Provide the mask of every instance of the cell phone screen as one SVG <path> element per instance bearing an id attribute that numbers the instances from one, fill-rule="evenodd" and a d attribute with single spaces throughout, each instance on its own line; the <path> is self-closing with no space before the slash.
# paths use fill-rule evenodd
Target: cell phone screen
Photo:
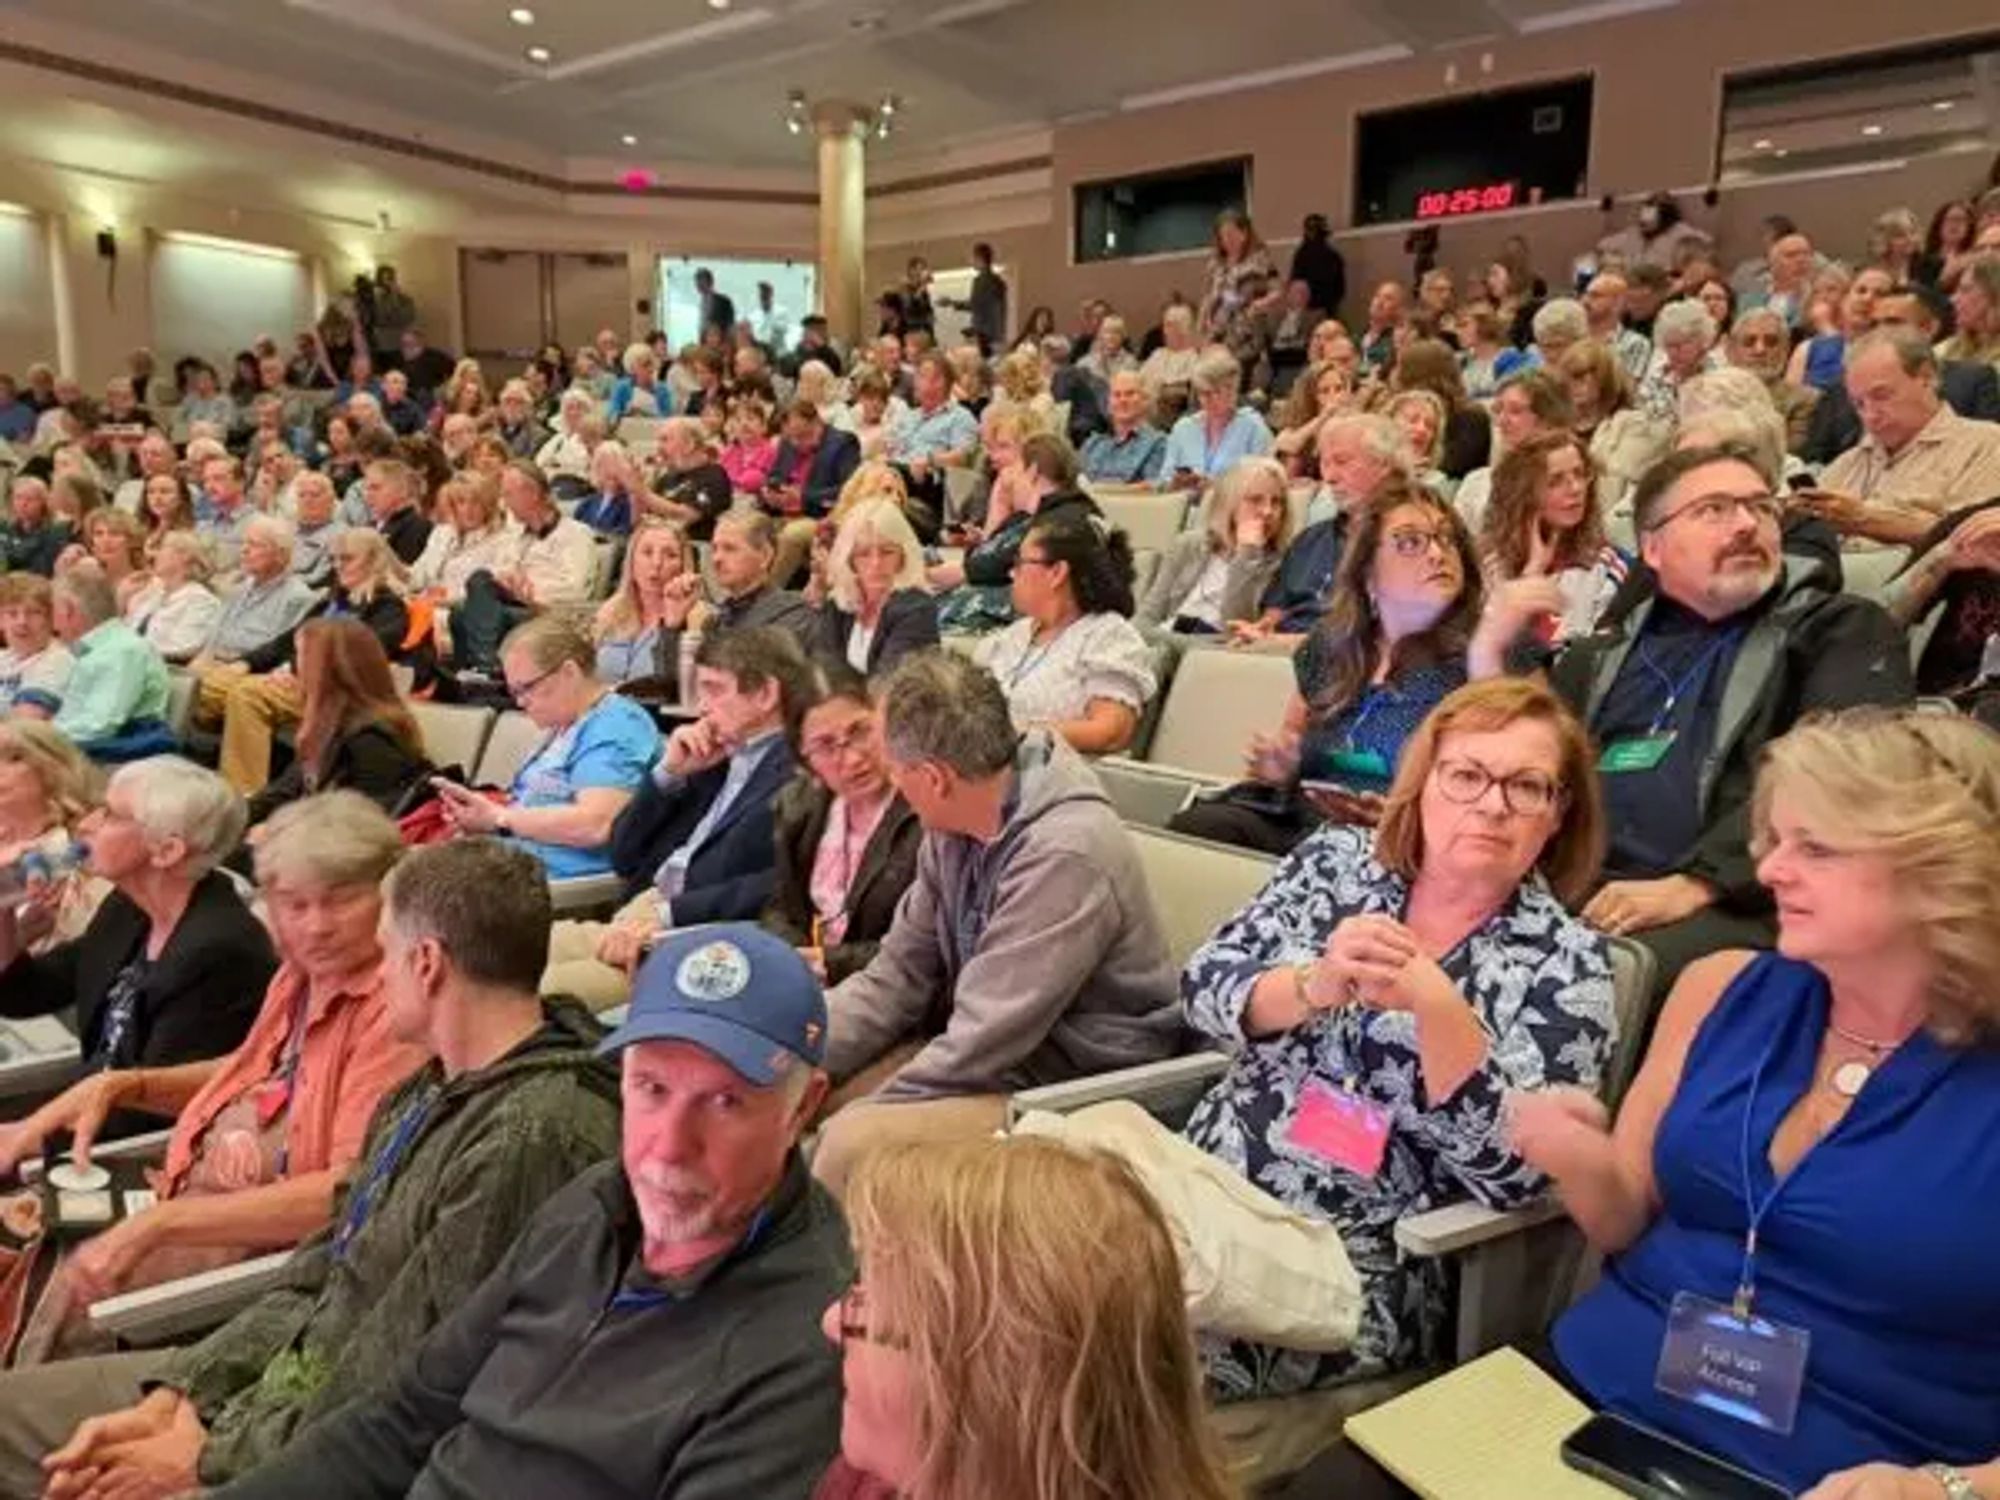
<path id="1" fill-rule="evenodd" d="M 1615 1416 L 1598 1414 L 1564 1442 L 1562 1452 L 1565 1463 L 1641 1500 L 1790 1500 L 1784 1489 L 1686 1445 Z"/>

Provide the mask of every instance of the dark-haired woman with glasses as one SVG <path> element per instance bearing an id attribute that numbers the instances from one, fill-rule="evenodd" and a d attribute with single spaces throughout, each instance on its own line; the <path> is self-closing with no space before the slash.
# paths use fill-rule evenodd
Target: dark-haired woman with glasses
<path id="1" fill-rule="evenodd" d="M 1187 1137 L 1298 1213 L 1334 1223 L 1361 1284 L 1363 1311 L 1354 1342 L 1330 1353 L 1215 1340 L 1204 1345 L 1211 1393 L 1220 1401 L 1289 1394 L 1397 1371 L 1436 1349 L 1446 1321 L 1447 1293 L 1437 1262 L 1405 1260 L 1393 1242 L 1397 1219 L 1461 1200 L 1511 1208 L 1541 1195 L 1547 1183 L 1509 1144 L 1501 1114 L 1505 1094 L 1559 1086 L 1596 1090 L 1613 1044 L 1612 973 L 1604 940 L 1566 910 L 1594 883 L 1603 847 L 1603 814 L 1588 735 L 1560 699 L 1540 684 L 1515 677 L 1458 688 L 1423 721 L 1402 757 L 1375 830 L 1330 825 L 1300 842 L 1259 895 L 1193 956 L 1181 984 L 1189 1024 L 1235 1052 L 1231 1070 L 1194 1111 Z"/>
<path id="2" fill-rule="evenodd" d="M 1179 832 L 1274 853 L 1286 853 L 1324 820 L 1369 825 L 1376 821 L 1405 743 L 1432 708 L 1467 679 L 1466 650 L 1479 615 L 1482 596 L 1477 558 L 1470 535 L 1450 505 L 1406 479 L 1393 475 L 1352 521 L 1329 609 L 1294 657 L 1296 686 L 1276 735 L 1255 734 L 1245 753 L 1249 779 L 1181 811 L 1170 825 Z"/>

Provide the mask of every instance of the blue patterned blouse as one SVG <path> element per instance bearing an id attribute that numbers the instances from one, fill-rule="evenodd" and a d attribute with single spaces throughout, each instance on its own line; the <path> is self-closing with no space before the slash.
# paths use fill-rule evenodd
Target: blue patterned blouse
<path id="1" fill-rule="evenodd" d="M 1512 902 L 1440 960 L 1440 967 L 1477 1012 L 1491 1040 L 1486 1062 L 1448 1101 L 1433 1109 L 1424 1098 L 1413 1016 L 1353 1006 L 1322 1013 L 1292 1031 L 1256 1039 L 1245 1037 L 1242 1018 L 1259 975 L 1318 957 L 1341 919 L 1362 914 L 1404 915 L 1408 884 L 1375 861 L 1370 830 L 1327 825 L 1298 845 L 1255 899 L 1194 954 L 1181 980 L 1189 1024 L 1238 1053 L 1230 1071 L 1200 1103 L 1186 1128 L 1190 1140 L 1296 1211 L 1335 1223 L 1363 1287 L 1364 1310 L 1356 1342 L 1337 1354 L 1287 1350 L 1204 1336 L 1210 1390 L 1221 1401 L 1280 1395 L 1376 1376 L 1440 1354 L 1448 1308 L 1441 1265 L 1402 1259 L 1393 1240 L 1398 1218 L 1467 1199 L 1498 1208 L 1516 1207 L 1543 1193 L 1546 1180 L 1507 1148 L 1501 1112 L 1505 1092 L 1565 1085 L 1596 1089 L 1612 1049 L 1614 1024 L 1612 970 L 1604 938 L 1567 912 L 1537 875 L 1521 887 Z M 1292 1152 L 1285 1131 L 1308 1079 L 1339 1089 L 1348 1081 L 1391 1116 L 1392 1130 L 1381 1169 L 1370 1179 Z"/>

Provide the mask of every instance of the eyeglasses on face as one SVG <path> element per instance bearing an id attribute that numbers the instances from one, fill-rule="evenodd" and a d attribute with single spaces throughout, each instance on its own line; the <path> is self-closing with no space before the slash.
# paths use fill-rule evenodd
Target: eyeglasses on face
<path id="1" fill-rule="evenodd" d="M 559 672 L 564 664 L 560 663 L 556 666 L 524 682 L 517 684 L 509 684 L 508 689 L 510 696 L 518 703 L 523 703 L 537 690 Z"/>
<path id="2" fill-rule="evenodd" d="M 1746 495 L 1714 494 L 1703 496 L 1658 519 L 1649 530 L 1658 531 L 1684 517 L 1690 518 L 1697 524 L 1706 528 L 1718 528 L 1733 520 L 1739 508 L 1748 513 L 1754 523 L 1776 525 L 1782 521 L 1783 503 L 1773 494 Z"/>
<path id="3" fill-rule="evenodd" d="M 850 1342 L 862 1342 L 893 1349 L 907 1349 L 909 1345 L 906 1339 L 872 1326 L 869 1320 L 867 1298 L 863 1285 L 858 1280 L 840 1297 L 837 1314 L 841 1348 L 844 1352 Z"/>
<path id="4" fill-rule="evenodd" d="M 867 744 L 873 729 L 871 721 L 863 719 L 853 723 L 844 731 L 811 736 L 803 740 L 802 748 L 809 759 L 830 759 Z"/>
<path id="5" fill-rule="evenodd" d="M 1033 557 L 1024 553 L 1017 556 L 1016 567 L 1052 568 L 1058 564 L 1052 560 L 1044 557 Z"/>
<path id="6" fill-rule="evenodd" d="M 1395 555 L 1406 559 L 1420 557 L 1434 546 L 1448 552 L 1451 546 L 1449 536 L 1444 530 L 1404 527 L 1389 532 L 1384 539 L 1386 544 Z"/>
<path id="7" fill-rule="evenodd" d="M 1438 789 L 1448 800 L 1463 805 L 1471 805 L 1481 800 L 1491 786 L 1500 787 L 1502 801 L 1508 812 L 1522 816 L 1542 815 L 1557 806 L 1566 798 L 1566 791 L 1558 782 L 1540 773 L 1528 771 L 1499 775 L 1472 759 L 1448 758 L 1437 762 L 1432 774 Z"/>

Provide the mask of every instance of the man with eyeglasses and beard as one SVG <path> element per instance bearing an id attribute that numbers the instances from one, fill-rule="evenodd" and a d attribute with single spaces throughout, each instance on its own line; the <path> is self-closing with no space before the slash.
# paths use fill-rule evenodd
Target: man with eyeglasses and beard
<path id="1" fill-rule="evenodd" d="M 1781 505 L 1750 446 L 1727 443 L 1675 451 L 1646 473 L 1635 491 L 1635 521 L 1653 592 L 1592 635 L 1572 640 L 1551 667 L 1551 684 L 1585 720 L 1596 742 L 1611 831 L 1605 880 L 1582 914 L 1602 931 L 1638 937 L 1658 958 L 1660 996 L 1687 962 L 1726 947 L 1768 947 L 1774 935 L 1769 898 L 1755 880 L 1749 837 L 1751 784 L 1762 748 L 1809 713 L 1861 704 L 1907 704 L 1914 694 L 1904 636 L 1878 604 L 1842 592 L 1822 561 L 1781 551 Z M 1473 676 L 1492 675 L 1533 617 L 1553 607 L 1548 581 L 1527 577 L 1495 590 L 1469 654 Z"/>

